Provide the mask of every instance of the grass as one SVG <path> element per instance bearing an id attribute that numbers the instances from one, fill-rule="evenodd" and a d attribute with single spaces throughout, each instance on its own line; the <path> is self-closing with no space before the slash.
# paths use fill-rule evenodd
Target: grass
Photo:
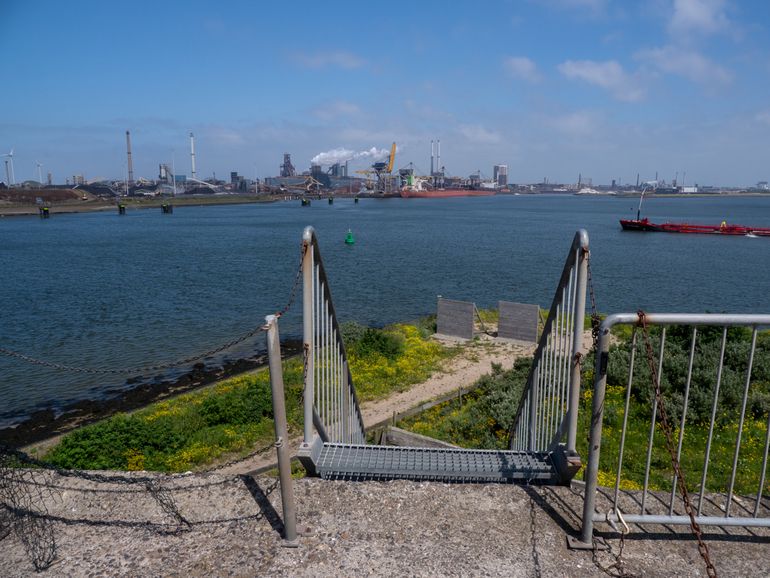
<path id="1" fill-rule="evenodd" d="M 629 413 L 621 476 L 621 489 L 639 489 L 643 487 L 652 408 L 631 402 Z M 613 487 L 616 481 L 625 396 L 625 387 L 611 386 L 606 391 L 600 460 L 600 484 Z M 749 417 L 744 424 L 734 490 L 741 494 L 756 494 L 761 471 L 767 427 L 765 420 Z M 731 420 L 718 423 L 714 428 L 706 488 L 714 493 L 728 491 L 738 431 L 738 417 L 734 411 Z M 689 492 L 699 492 L 709 428 L 707 424 L 686 424 L 680 463 Z M 650 489 L 671 491 L 673 472 L 670 456 L 666 448 L 663 431 L 658 421 L 653 438 L 649 484 Z M 579 416 L 578 452 L 583 456 L 588 456 L 588 436 L 592 397 L 592 390 L 583 391 Z M 673 433 L 674 444 L 678 443 L 680 429 L 676 423 Z M 766 481 L 765 492 L 770 491 Z"/>
<path id="2" fill-rule="evenodd" d="M 464 447 L 499 449 L 507 448 L 508 434 L 527 376 L 528 364 L 520 359 L 512 371 L 506 372 L 497 368 L 477 382 L 473 391 L 462 397 L 437 406 L 399 423 L 400 427 Z M 736 331 L 735 341 L 728 349 L 717 420 L 714 428 L 706 487 L 710 492 L 724 492 L 729 489 L 739 424 L 741 390 L 746 356 L 746 336 Z M 767 432 L 768 406 L 767 402 L 768 374 L 770 370 L 770 334 L 761 334 L 755 356 L 746 419 L 743 427 L 733 491 L 746 495 L 756 495 L 762 471 Z M 716 364 L 712 350 L 721 333 L 704 330 L 698 348 L 703 361 L 697 355 L 680 462 L 689 492 L 699 492 L 709 429 L 711 396 Z M 651 418 L 650 378 L 638 358 L 629 411 L 620 484 L 622 489 L 641 489 L 644 483 Z M 625 399 L 625 380 L 628 372 L 628 347 L 623 355 L 621 346 L 610 357 L 604 415 L 599 471 L 599 484 L 612 487 L 616 481 Z M 671 329 L 669 335 L 671 354 L 664 366 L 664 395 L 673 429 L 674 444 L 678 444 L 682 400 L 680 386 L 685 380 L 688 334 Z M 674 472 L 659 421 L 654 430 L 648 484 L 652 490 L 671 491 Z M 584 365 L 583 385 L 579 413 L 577 448 L 585 463 L 587 459 L 592 399 L 593 362 L 589 359 Z M 619 337 L 630 338 L 630 332 L 623 329 L 614 333 Z M 766 478 L 763 492 L 770 493 L 770 479 Z"/>
<path id="3" fill-rule="evenodd" d="M 272 405 L 268 371 L 263 370 L 226 380 L 210 388 L 189 393 L 154 404 L 132 414 L 119 414 L 101 422 L 81 428 L 65 436 L 60 443 L 49 450 L 43 459 L 65 468 L 90 469 L 147 470 L 177 472 L 201 468 L 216 462 L 244 455 L 273 441 Z M 349 343 L 351 372 L 360 400 L 379 399 L 423 381 L 440 368 L 443 361 L 459 352 L 457 348 L 446 348 L 428 339 L 427 332 L 416 326 L 402 324 L 379 330 L 369 330 L 372 342 L 368 348 Z M 283 362 L 284 380 L 290 435 L 301 431 L 303 414 L 302 403 L 303 364 L 301 359 L 295 358 Z M 395 350 L 386 346 L 395 342 L 400 344 Z"/>

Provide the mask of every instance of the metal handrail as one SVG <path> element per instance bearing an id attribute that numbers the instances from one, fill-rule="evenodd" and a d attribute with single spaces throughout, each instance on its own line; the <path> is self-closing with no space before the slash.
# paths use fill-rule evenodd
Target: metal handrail
<path id="1" fill-rule="evenodd" d="M 315 231 L 312 227 L 306 227 L 303 233 L 303 312 L 304 386 L 304 443 L 311 446 L 315 436 L 313 428 L 324 442 L 365 444 L 365 428 L 347 359 L 346 351 L 337 319 Z"/>
<path id="2" fill-rule="evenodd" d="M 587 231 L 582 229 L 577 231 L 572 241 L 558 285 L 534 355 L 533 360 L 510 432 L 509 445 L 511 450 L 532 451 L 550 451 L 563 438 L 565 427 L 567 432 L 566 450 L 573 453 L 576 449 L 577 427 L 577 413 L 580 391 L 580 354 L 585 313 L 589 240 Z"/>
<path id="3" fill-rule="evenodd" d="M 762 468 L 753 510 L 743 505 L 749 516 L 732 516 L 731 511 L 746 407 L 751 384 L 752 365 L 756 345 L 758 328 L 770 326 L 770 315 L 744 314 L 670 314 L 625 313 L 608 316 L 601 324 L 597 349 L 592 406 L 592 413 L 588 460 L 585 475 L 585 493 L 580 541 L 588 547 L 592 543 L 594 522 L 603 521 L 615 523 L 622 518 L 628 523 L 675 524 L 688 524 L 730 526 L 757 526 L 770 527 L 770 518 L 758 516 L 761 502 L 770 445 L 770 429 L 766 435 Z M 678 446 L 675 453 L 678 461 L 682 450 L 694 360 L 696 354 L 697 328 L 704 326 L 722 327 L 721 350 L 713 391 L 711 417 L 704 455 L 698 495 L 698 504 L 693 517 L 676 514 L 674 507 L 676 497 L 677 477 L 673 478 L 671 492 L 666 513 L 653 512 L 647 502 L 652 450 L 658 412 L 657 396 L 652 402 L 645 471 L 641 500 L 633 500 L 639 508 L 638 512 L 620 513 L 620 481 L 622 476 L 627 424 L 630 406 L 638 330 L 632 336 L 628 375 L 624 398 L 623 422 L 619 447 L 614 495 L 608 495 L 612 506 L 609 513 L 596 513 L 596 501 L 609 356 L 611 329 L 616 325 L 639 326 L 643 323 L 647 326 L 662 326 L 658 349 L 658 380 L 663 370 L 667 325 L 692 326 L 692 331 L 682 413 L 678 431 Z M 704 515 L 703 507 L 722 379 L 729 327 L 745 327 L 753 329 L 748 359 L 731 472 L 725 504 L 720 515 Z M 770 414 L 767 423 L 770 428 Z"/>

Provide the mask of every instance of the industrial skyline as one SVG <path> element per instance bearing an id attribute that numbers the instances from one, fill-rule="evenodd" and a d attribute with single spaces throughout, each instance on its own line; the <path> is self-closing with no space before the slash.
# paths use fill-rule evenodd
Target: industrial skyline
<path id="1" fill-rule="evenodd" d="M 533 0 L 526 2 L 491 2 L 481 11 L 476 3 L 391 3 L 388 10 L 352 2 L 302 5 L 298 15 L 288 19 L 280 6 L 235 2 L 219 8 L 200 3 L 132 3 L 131 10 L 93 1 L 72 4 L 6 1 L 0 21 L 0 48 L 12 56 L 4 64 L 10 90 L 3 91 L 0 150 L 18 182 L 39 177 L 42 165 L 59 182 L 73 173 L 120 180 L 129 171 L 122 134 L 131 131 L 133 179 L 155 177 L 159 163 L 183 165 L 187 175 L 195 158 L 197 179 L 237 171 L 252 178 L 279 174 L 275 159 L 288 150 L 302 171 L 317 157 L 338 151 L 352 151 L 351 170 L 367 168 L 392 141 L 399 143 L 397 169 L 412 161 L 420 173 L 429 174 L 431 141 L 442 141 L 441 162 L 449 174 L 465 176 L 499 163 L 507 165 L 509 180 L 517 182 L 571 182 L 581 173 L 596 182 L 634 182 L 637 172 L 650 179 L 656 172 L 667 180 L 686 174 L 688 182 L 738 187 L 768 180 L 766 136 L 770 123 L 767 95 L 770 82 L 770 4 L 724 0 L 670 0 L 633 4 L 612 0 Z"/>

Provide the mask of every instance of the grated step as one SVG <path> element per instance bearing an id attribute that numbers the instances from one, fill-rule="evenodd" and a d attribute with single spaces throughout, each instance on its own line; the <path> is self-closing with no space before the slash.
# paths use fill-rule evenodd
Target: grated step
<path id="1" fill-rule="evenodd" d="M 325 479 L 348 480 L 383 480 L 402 479 L 464 483 L 556 483 L 557 478 L 548 453 L 532 453 L 517 451 L 477 450 L 446 448 L 426 448 L 324 443 L 316 463 L 316 472 Z"/>

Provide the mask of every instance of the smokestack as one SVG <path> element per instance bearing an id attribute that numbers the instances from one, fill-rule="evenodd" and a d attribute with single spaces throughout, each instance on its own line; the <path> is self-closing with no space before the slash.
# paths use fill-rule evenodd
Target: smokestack
<path id="1" fill-rule="evenodd" d="M 430 157 L 431 167 L 430 171 L 431 177 L 434 173 L 434 161 L 435 149 L 434 142 L 435 141 L 431 140 L 431 159 Z"/>
<path id="2" fill-rule="evenodd" d="M 194 136 L 191 131 L 189 137 L 190 135 L 191 163 L 191 170 L 192 178 L 195 179 L 196 177 L 195 156 L 194 143 Z"/>
<path id="3" fill-rule="evenodd" d="M 128 183 L 133 183 L 133 172 L 132 157 L 131 146 L 130 133 L 127 129 L 126 133 L 127 153 Z"/>
<path id="4" fill-rule="evenodd" d="M 440 153 L 440 140 L 437 140 L 437 171 L 441 172 L 442 170 L 441 166 Z"/>

